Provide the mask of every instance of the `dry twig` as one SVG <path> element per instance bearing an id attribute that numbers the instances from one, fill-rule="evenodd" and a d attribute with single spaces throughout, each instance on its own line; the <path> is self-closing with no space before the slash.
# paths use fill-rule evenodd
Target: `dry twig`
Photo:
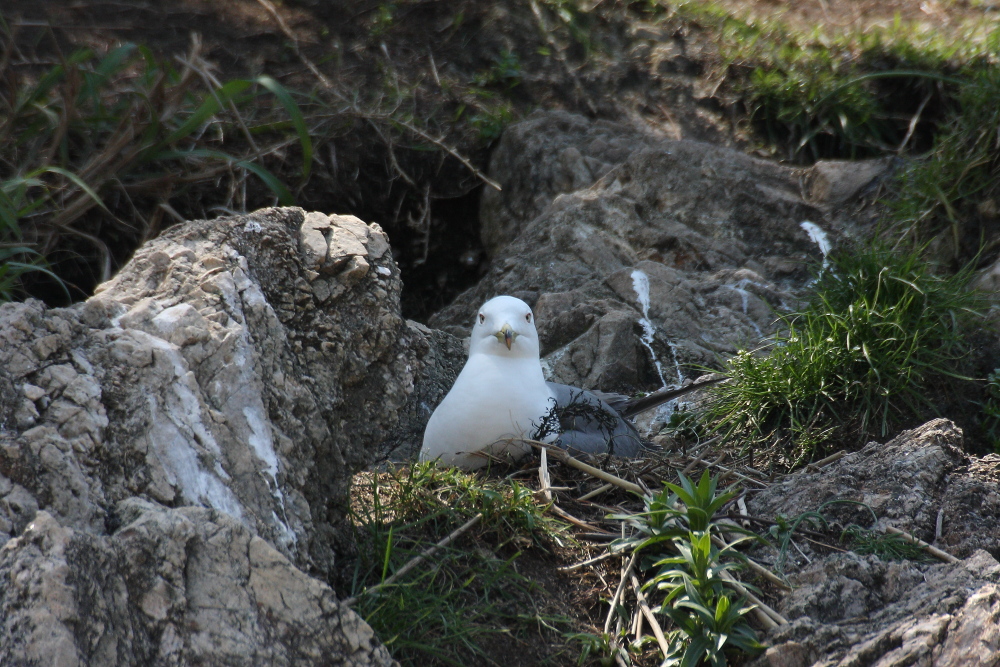
<path id="1" fill-rule="evenodd" d="M 944 562 L 951 563 L 959 562 L 958 558 L 921 540 L 913 535 L 900 529 L 890 526 L 886 526 L 886 532 L 898 535 L 902 537 L 906 540 L 920 547 L 933 556 Z"/>
<path id="2" fill-rule="evenodd" d="M 424 560 L 433 555 L 442 548 L 446 546 L 473 527 L 482 517 L 482 513 L 478 513 L 471 519 L 441 540 L 410 560 L 391 576 L 380 583 L 364 590 L 361 595 L 368 594 L 391 584 L 407 573 Z M 352 606 L 357 602 L 358 596 L 342 600 L 341 604 Z"/>
<path id="3" fill-rule="evenodd" d="M 669 647 L 662 630 L 643 594 L 637 577 L 634 573 L 630 572 L 630 579 L 637 601 L 639 607 L 646 619 L 649 623 L 659 646 L 665 658 L 669 653 Z"/>

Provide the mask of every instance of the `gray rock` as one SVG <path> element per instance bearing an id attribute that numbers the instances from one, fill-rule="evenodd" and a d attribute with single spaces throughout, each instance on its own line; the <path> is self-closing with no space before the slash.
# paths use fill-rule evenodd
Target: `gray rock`
<path id="1" fill-rule="evenodd" d="M 965 560 L 954 563 L 923 563 L 886 561 L 850 552 L 827 555 L 817 552 L 806 539 L 797 541 L 798 548 L 811 560 L 789 560 L 791 591 L 780 602 L 779 611 L 792 622 L 773 631 L 766 639 L 774 646 L 753 665 L 894 666 L 995 665 L 1000 663 L 1000 632 L 996 621 L 1000 608 L 1000 521 L 997 503 L 1000 486 L 1000 456 L 971 459 L 962 454 L 962 432 L 948 420 L 938 419 L 903 433 L 884 445 L 873 443 L 818 472 L 798 472 L 748 500 L 750 515 L 762 516 L 782 515 L 792 518 L 837 499 L 865 502 L 878 516 L 877 528 L 888 524 L 905 530 Z M 855 522 L 869 526 L 871 513 L 856 506 L 829 505 L 821 511 L 839 527 Z M 935 540 L 938 512 L 943 516 L 941 536 Z"/>
<path id="2" fill-rule="evenodd" d="M 0 305 L 0 537 L 13 537 L 0 561 L 0 589 L 14 585 L 15 576 L 42 577 L 46 569 L 58 569 L 63 612 L 53 613 L 43 593 L 3 598 L 0 618 L 32 618 L 32 623 L 4 623 L 0 643 L 14 660 L 99 661 L 91 664 L 144 664 L 161 654 L 163 664 L 186 664 L 203 659 L 213 664 L 286 663 L 385 664 L 385 654 L 367 645 L 363 626 L 303 571 L 329 580 L 337 574 L 336 552 L 350 543 L 346 520 L 351 475 L 394 450 L 419 447 L 426 412 L 443 396 L 458 370 L 451 358 L 457 340 L 404 322 L 399 309 L 400 280 L 383 231 L 349 216 L 330 216 L 293 209 L 266 209 L 250 215 L 180 224 L 139 250 L 129 264 L 88 301 L 66 309 L 48 309 L 38 301 Z M 200 570 L 146 589 L 131 580 L 120 546 L 123 500 L 141 497 L 157 520 L 187 529 L 161 528 L 182 553 L 191 540 L 238 542 L 240 555 L 184 555 Z M 106 616 L 71 611 L 89 609 L 96 594 L 83 584 L 91 575 L 110 587 L 100 594 Z M 61 547 L 38 546 L 50 538 L 21 535 L 38 514 Z M 217 583 L 203 582 L 206 599 L 194 604 L 191 577 L 217 576 Z M 343 650 L 344 628 L 352 624 L 358 639 L 347 642 L 368 657 L 360 659 Z M 91 544 L 95 561 L 55 551 Z M 187 619 L 168 592 L 187 591 Z M 182 520 L 163 507 L 199 506 Z M 32 658 L 42 636 L 59 640 Z M 257 556 L 271 574 L 253 575 Z M 145 631 L 136 624 L 134 604 L 142 608 Z"/>
<path id="3" fill-rule="evenodd" d="M 808 263 L 821 257 L 818 248 L 800 224 L 812 221 L 836 239 L 841 221 L 802 198 L 800 181 L 807 172 L 756 159 L 732 150 L 698 142 L 665 140 L 623 125 L 591 121 L 563 112 L 539 112 L 506 130 L 491 163 L 491 176 L 502 184 L 504 191 L 483 193 L 482 208 L 484 242 L 492 254 L 491 267 L 481 282 L 431 319 L 431 325 L 458 335 L 466 335 L 476 308 L 495 294 L 513 294 L 536 308 L 541 345 L 550 380 L 607 391 L 648 390 L 679 382 L 678 364 L 713 364 L 719 356 L 753 344 L 774 330 L 775 310 L 794 303 L 794 290 L 806 283 Z"/>
<path id="4" fill-rule="evenodd" d="M 748 500 L 751 513 L 757 515 L 794 517 L 803 512 L 815 510 L 831 500 L 846 500 L 866 503 L 878 518 L 877 529 L 889 525 L 905 530 L 961 558 L 983 549 L 1000 558 L 1000 456 L 992 455 L 982 458 L 967 458 L 962 449 L 963 439 L 961 430 L 947 419 L 935 419 L 915 429 L 904 432 L 886 444 L 873 442 L 818 472 L 803 471 L 789 476 Z M 853 522 L 868 527 L 872 524 L 870 511 L 856 505 L 836 504 L 823 509 L 824 514 L 843 525 Z M 941 516 L 941 534 L 936 538 L 939 512 Z"/>
<path id="5" fill-rule="evenodd" d="M 63 526 L 46 511 L 40 511 L 24 532 L 0 549 L 0 608 L 5 612 L 0 655 L 1 664 L 78 665 L 393 665 L 386 649 L 377 643 L 370 628 L 350 610 L 338 603 L 331 588 L 302 572 L 272 546 L 230 515 L 201 507 L 170 509 L 131 497 L 118 505 L 117 512 L 128 522 L 112 535 L 96 535 Z"/>

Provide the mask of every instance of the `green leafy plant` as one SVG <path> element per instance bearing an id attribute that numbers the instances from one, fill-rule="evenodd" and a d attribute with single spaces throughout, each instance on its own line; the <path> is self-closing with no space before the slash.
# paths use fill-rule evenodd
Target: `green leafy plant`
<path id="1" fill-rule="evenodd" d="M 938 276 L 917 250 L 895 252 L 883 245 L 876 244 L 830 257 L 830 265 L 817 280 L 805 308 L 782 318 L 786 328 L 771 340 L 769 353 L 742 351 L 727 362 L 725 371 L 733 379 L 715 388 L 706 413 L 717 431 L 735 441 L 743 452 L 777 467 L 793 467 L 825 452 L 831 444 L 848 446 L 871 436 L 881 436 L 936 407 L 932 397 L 940 395 L 940 383 L 967 380 L 960 372 L 968 351 L 963 325 L 974 317 L 979 298 L 965 288 L 971 278 L 971 266 L 951 276 Z"/>
<path id="2" fill-rule="evenodd" d="M 4 276 L 8 296 L 17 290 L 26 272 L 49 272 L 44 263 L 60 245 L 65 255 L 92 265 L 98 279 L 107 279 L 122 250 L 157 232 L 174 196 L 200 184 L 231 180 L 231 187 L 213 188 L 229 198 L 206 203 L 240 207 L 231 200 L 249 176 L 259 179 L 279 203 L 292 203 L 293 197 L 285 185 L 263 164 L 268 156 L 289 145 L 289 129 L 303 156 L 302 179 L 308 178 L 313 148 L 306 122 L 292 94 L 270 76 L 218 82 L 194 47 L 182 71 L 156 58 L 148 48 L 128 43 L 102 55 L 86 49 L 75 52 L 47 70 L 36 72 L 7 58 L 0 59 L 0 73 L 11 86 L 12 94 L 0 99 L 0 139 L 6 148 L 0 160 L 0 241 L 7 249 Z M 265 95 L 274 99 L 286 126 L 273 123 L 278 116 L 263 99 Z M 21 251 L 10 251 L 15 240 Z"/>
<path id="3" fill-rule="evenodd" d="M 647 589 L 654 588 L 664 594 L 656 610 L 672 620 L 675 628 L 670 634 L 665 664 L 691 666 L 707 662 L 713 665 L 725 665 L 727 651 L 755 655 L 763 648 L 745 617 L 751 609 L 743 598 L 734 597 L 731 583 L 723 577 L 724 573 L 738 569 L 743 556 L 732 547 L 747 539 L 761 539 L 756 535 L 730 524 L 722 525 L 714 520 L 715 514 L 738 494 L 734 489 L 720 494 L 717 480 L 706 470 L 696 484 L 680 472 L 678 485 L 666 483 L 662 492 L 645 498 L 645 511 L 639 514 L 614 516 L 628 521 L 637 531 L 637 536 L 616 542 L 615 546 L 646 554 L 656 572 L 643 586 Z M 712 542 L 712 535 L 721 535 L 723 531 L 745 534 L 742 539 L 719 550 Z"/>
<path id="4" fill-rule="evenodd" d="M 727 666 L 726 652 L 735 650 L 750 655 L 758 654 L 765 647 L 756 639 L 756 634 L 744 617 L 751 609 L 742 598 L 734 600 L 730 597 L 730 584 L 721 576 L 723 572 L 735 568 L 737 564 L 721 562 L 728 548 L 721 552 L 712 544 L 709 532 L 690 532 L 686 540 L 676 539 L 674 545 L 680 555 L 660 560 L 655 565 L 661 569 L 646 585 L 653 585 L 666 594 L 659 611 L 672 620 L 677 629 L 671 633 L 669 640 L 670 651 L 663 664 L 682 666 L 697 665 L 703 661 L 714 666 Z"/>
<path id="5" fill-rule="evenodd" d="M 722 528 L 711 520 L 718 510 L 738 495 L 737 490 L 718 494 L 718 481 L 706 470 L 697 484 L 682 473 L 678 473 L 680 484 L 664 483 L 664 487 L 660 492 L 643 498 L 646 511 L 637 515 L 611 515 L 614 519 L 627 520 L 636 529 L 637 535 L 624 541 L 619 541 L 618 545 L 637 551 L 664 543 L 669 546 L 675 538 L 683 538 L 693 532 L 718 531 Z M 726 526 L 727 531 L 733 527 Z"/>

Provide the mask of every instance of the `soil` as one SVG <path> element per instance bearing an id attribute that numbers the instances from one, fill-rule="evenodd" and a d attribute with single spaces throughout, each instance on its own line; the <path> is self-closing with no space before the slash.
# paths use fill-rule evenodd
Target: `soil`
<path id="1" fill-rule="evenodd" d="M 537 15 L 526 2 L 458 0 L 347 1 L 183 0 L 168 3 L 97 0 L 8 0 L 2 12 L 16 38 L 15 61 L 42 67 L 83 46 L 100 53 L 126 42 L 148 45 L 153 52 L 174 63 L 190 52 L 194 38 L 222 81 L 268 73 L 293 90 L 312 90 L 321 86 L 306 63 L 313 63 L 340 92 L 374 108 L 384 108 L 396 94 L 409 116 L 484 172 L 499 129 L 496 109 L 506 106 L 512 121 L 537 108 L 560 108 L 590 116 L 636 123 L 669 137 L 699 139 L 747 148 L 751 143 L 738 101 L 727 99 L 712 37 L 696 24 L 670 19 L 670 5 L 604 0 L 568 4 L 536 1 Z M 353 118 L 335 127 L 316 128 L 317 157 L 312 178 L 295 194 L 299 204 L 308 209 L 350 214 L 384 225 L 405 281 L 404 315 L 422 321 L 480 278 L 489 262 L 478 236 L 479 195 L 484 184 L 468 168 L 424 139 Z M 958 35 L 963 25 L 1000 16 L 1000 5 L 984 2 L 806 0 L 792 4 L 761 0 L 720 0 L 736 16 L 779 18 L 793 26 L 860 29 L 901 19 Z M 209 188 L 194 188 L 168 202 L 183 217 L 208 217 L 220 196 Z M 86 297 L 99 280 L 93 267 L 79 266 L 73 281 Z M 138 239 L 111 244 L 117 266 L 126 262 Z M 294 184 L 299 164 L 290 159 L 286 165 L 266 165 Z M 248 206 L 271 204 L 269 192 L 248 196 Z M 42 298 L 57 299 L 56 293 L 40 288 Z M 76 249 L 71 246 L 63 253 L 72 258 Z"/>

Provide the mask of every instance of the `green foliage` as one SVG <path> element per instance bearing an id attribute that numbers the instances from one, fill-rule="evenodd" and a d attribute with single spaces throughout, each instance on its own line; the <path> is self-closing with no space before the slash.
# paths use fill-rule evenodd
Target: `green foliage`
<path id="1" fill-rule="evenodd" d="M 47 271 L 44 259 L 65 238 L 76 238 L 91 256 L 101 277 L 108 278 L 114 258 L 108 244 L 127 238 L 142 240 L 154 225 L 141 211 L 158 208 L 196 182 L 216 182 L 228 175 L 236 189 L 249 173 L 259 178 L 281 204 L 294 202 L 286 186 L 260 162 L 271 149 L 263 140 L 283 141 L 287 133 L 274 125 L 261 96 L 269 92 L 288 117 L 304 159 L 302 178 L 308 178 L 313 147 L 304 118 L 292 94 L 271 77 L 220 83 L 192 64 L 182 71 L 156 58 L 148 48 L 127 43 L 102 56 L 84 48 L 46 70 L 34 71 L 3 58 L 0 73 L 11 86 L 13 94 L 0 99 L 0 138 L 6 149 L 0 157 L 0 245 L 6 249 L 0 281 L 0 297 L 14 296 L 26 271 Z M 128 213 L 113 211 L 109 201 L 127 202 Z M 264 125 L 254 124 L 260 113 L 268 117 Z"/>
<path id="2" fill-rule="evenodd" d="M 958 94 L 958 108 L 938 134 L 933 149 L 928 157 L 912 164 L 896 177 L 898 194 L 890 203 L 894 219 L 920 243 L 945 231 L 952 258 L 964 251 L 976 252 L 984 226 L 999 217 L 997 200 L 1000 194 L 1000 68 L 995 67 L 972 74 Z"/>
<path id="3" fill-rule="evenodd" d="M 661 560 L 655 564 L 662 569 L 646 585 L 654 585 L 666 595 L 659 610 L 672 620 L 677 630 L 670 633 L 668 641 L 671 649 L 663 664 L 681 667 L 696 666 L 704 661 L 713 666 L 723 667 L 728 664 L 726 652 L 735 650 L 751 656 L 761 652 L 764 647 L 757 639 L 755 632 L 744 617 L 752 610 L 743 599 L 731 600 L 728 582 L 720 576 L 735 565 L 721 562 L 723 554 L 712 545 L 709 532 L 691 532 L 686 540 L 676 539 L 675 547 L 681 555 Z"/>
<path id="4" fill-rule="evenodd" d="M 935 408 L 934 398 L 941 396 L 941 383 L 962 380 L 961 367 L 969 352 L 962 324 L 972 316 L 979 297 L 966 289 L 972 271 L 969 267 L 951 276 L 937 276 L 918 251 L 895 252 L 878 244 L 832 256 L 830 265 L 817 280 L 808 303 L 801 311 L 782 317 L 787 329 L 773 337 L 769 354 L 742 351 L 727 362 L 725 372 L 733 379 L 715 388 L 706 414 L 717 430 L 736 442 L 742 451 L 778 467 L 794 467 L 824 452 L 830 444 L 852 445 L 868 437 L 879 437 Z"/>
<path id="5" fill-rule="evenodd" d="M 922 548 L 899 535 L 864 527 L 852 521 L 843 530 L 839 541 L 858 554 L 872 554 L 884 560 L 910 560 L 920 562 L 933 560 Z M 803 524 L 815 529 L 823 530 L 829 528 L 830 522 L 824 514 L 825 509 L 834 505 L 854 505 L 867 510 L 874 526 L 877 521 L 877 517 L 869 505 L 856 501 L 837 499 L 822 503 L 817 509 L 801 513 L 792 520 L 780 515 L 769 531 L 770 536 L 778 542 L 778 557 L 775 563 L 775 569 L 779 574 L 783 573 L 792 537 L 797 529 Z"/>
<path id="6" fill-rule="evenodd" d="M 759 537 L 729 524 L 724 526 L 714 521 L 715 514 L 738 494 L 734 491 L 719 493 L 717 480 L 706 470 L 697 484 L 679 472 L 679 485 L 665 483 L 663 491 L 645 499 L 645 511 L 639 514 L 613 517 L 626 520 L 637 529 L 637 536 L 616 542 L 616 547 L 652 555 L 652 567 L 660 569 L 644 584 L 644 588 L 655 588 L 663 594 L 658 611 L 672 620 L 676 629 L 669 636 L 670 651 L 663 664 L 693 666 L 705 661 L 712 665 L 727 665 L 726 652 L 738 652 L 752 656 L 764 649 L 744 617 L 751 609 L 742 598 L 734 598 L 731 584 L 722 577 L 723 573 L 737 569 L 743 556 L 730 545 L 720 551 L 710 539 L 723 531 L 744 533 L 746 540 Z"/>
<path id="7" fill-rule="evenodd" d="M 985 391 L 985 399 L 981 404 L 983 416 L 983 429 L 994 451 L 1000 453 L 1000 369 L 996 369 L 988 375 Z"/>
<path id="8" fill-rule="evenodd" d="M 617 543 L 620 548 L 625 546 L 636 551 L 659 545 L 670 546 L 675 539 L 687 537 L 692 532 L 718 531 L 722 527 L 712 522 L 714 514 L 737 495 L 736 490 L 718 494 L 718 481 L 710 476 L 707 469 L 697 484 L 679 472 L 680 485 L 666 483 L 660 492 L 643 498 L 645 507 L 643 513 L 636 515 L 612 515 L 613 519 L 626 520 L 636 529 L 636 536 Z M 726 526 L 726 530 L 732 530 L 732 526 Z"/>
<path id="9" fill-rule="evenodd" d="M 495 555 L 506 545 L 521 547 L 560 539 L 564 526 L 545 516 L 528 489 L 519 483 L 485 479 L 451 468 L 442 468 L 432 464 L 415 464 L 406 469 L 371 476 L 367 487 L 356 488 L 354 497 L 367 499 L 355 504 L 353 519 L 359 551 L 349 595 L 358 597 L 357 609 L 402 665 L 450 664 L 461 665 L 483 662 L 488 655 L 481 644 L 485 638 L 508 634 L 511 627 L 527 629 L 540 625 L 550 631 L 565 619 L 541 618 L 523 613 L 531 594 L 531 582 L 516 572 L 513 563 L 518 554 L 505 558 Z M 413 557 L 480 511 L 483 515 L 474 538 L 489 548 L 446 547 L 395 583 L 366 593 L 367 588 L 379 584 Z"/>
<path id="10" fill-rule="evenodd" d="M 847 543 L 851 550 L 861 554 L 873 554 L 882 560 L 895 561 L 906 560 L 920 562 L 933 562 L 934 558 L 919 546 L 899 535 L 891 533 L 885 533 L 860 526 L 856 524 L 851 524 L 845 528 L 841 537 L 841 541 Z"/>
<path id="11" fill-rule="evenodd" d="M 495 105 L 485 106 L 478 112 L 472 115 L 469 120 L 470 124 L 478 133 L 480 141 L 488 144 L 498 139 L 506 127 L 514 119 L 512 108 L 509 103 L 503 102 Z"/>
<path id="12" fill-rule="evenodd" d="M 523 73 L 520 60 L 516 53 L 509 51 L 505 51 L 497 58 L 489 69 L 476 75 L 473 79 L 474 84 L 481 87 L 496 86 L 508 91 L 522 83 Z"/>
<path id="13" fill-rule="evenodd" d="M 776 21 L 739 18 L 712 2 L 681 2 L 678 9 L 682 16 L 715 29 L 729 84 L 745 106 L 752 124 L 770 145 L 786 147 L 789 159 L 814 160 L 823 157 L 865 157 L 896 150 L 911 138 L 910 123 L 914 120 L 927 121 L 933 110 L 954 102 L 955 92 L 966 76 L 995 65 L 1000 29 L 987 24 L 966 28 L 959 37 L 897 21 L 888 26 L 844 31 L 820 25 L 809 34 Z"/>
<path id="14" fill-rule="evenodd" d="M 579 644 L 579 653 L 576 664 L 582 665 L 592 658 L 596 659 L 601 667 L 612 667 L 615 663 L 616 652 L 622 659 L 628 658 L 623 649 L 618 648 L 607 634 L 578 633 L 567 633 L 565 636 L 568 640 Z"/>
<path id="15" fill-rule="evenodd" d="M 384 36 L 395 24 L 395 13 L 397 8 L 395 2 L 388 2 L 384 3 L 380 3 L 375 10 L 369 29 L 369 36 L 373 39 L 378 39 Z"/>

